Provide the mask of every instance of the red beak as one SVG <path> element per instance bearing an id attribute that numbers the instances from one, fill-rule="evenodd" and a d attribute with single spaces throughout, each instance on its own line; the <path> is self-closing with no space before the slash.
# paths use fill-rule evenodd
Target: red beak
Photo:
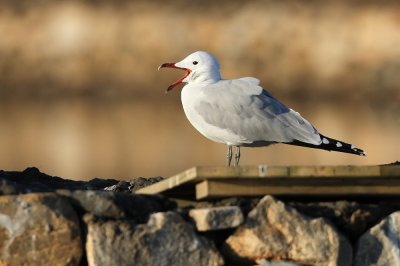
<path id="1" fill-rule="evenodd" d="M 186 71 L 185 75 L 181 78 L 172 84 L 166 89 L 166 93 L 167 93 L 175 87 L 182 83 L 185 78 L 191 73 L 191 70 L 186 68 L 177 67 L 175 64 L 176 63 L 164 63 L 158 67 L 158 71 L 159 70 L 162 68 L 166 68 L 164 67 L 170 68 L 174 68 L 184 70 Z"/>

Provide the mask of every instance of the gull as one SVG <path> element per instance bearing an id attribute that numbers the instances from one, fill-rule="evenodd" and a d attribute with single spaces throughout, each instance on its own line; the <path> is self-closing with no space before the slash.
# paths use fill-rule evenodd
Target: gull
<path id="1" fill-rule="evenodd" d="M 217 60 L 210 52 L 198 51 L 191 54 L 178 63 L 164 63 L 157 68 L 173 68 L 185 71 L 185 75 L 167 88 L 166 93 L 182 83 L 186 83 L 181 92 L 181 99 L 185 115 L 195 129 L 210 140 L 227 145 L 228 149 L 226 162 L 227 166 L 231 166 L 232 154 L 232 146 L 236 147 L 235 156 L 235 166 L 239 166 L 240 154 L 240 147 L 261 147 L 280 143 L 365 156 L 365 152 L 353 145 L 320 134 L 312 124 L 295 111 L 282 103 L 261 87 L 258 79 L 251 77 L 246 77 L 235 79 L 222 79 L 220 73 L 220 66 Z"/>

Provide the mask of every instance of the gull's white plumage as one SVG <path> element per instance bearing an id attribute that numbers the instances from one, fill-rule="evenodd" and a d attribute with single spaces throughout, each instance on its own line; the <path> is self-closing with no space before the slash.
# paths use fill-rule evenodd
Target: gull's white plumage
<path id="1" fill-rule="evenodd" d="M 172 67 L 186 70 L 186 75 L 168 88 L 168 91 L 180 83 L 188 83 L 182 88 L 181 98 L 184 111 L 188 119 L 197 130 L 206 137 L 214 141 L 228 145 L 228 164 L 230 164 L 232 145 L 239 148 L 235 159 L 238 165 L 240 154 L 239 146 L 266 146 L 273 143 L 283 143 L 350 153 L 361 155 L 365 155 L 363 151 L 356 148 L 352 145 L 323 136 L 305 119 L 297 112 L 287 107 L 260 86 L 258 79 L 250 77 L 228 80 L 221 79 L 218 63 L 214 56 L 207 52 L 199 51 L 190 55 L 178 63 L 166 63 L 159 67 Z M 343 146 L 337 145 L 338 142 Z"/>
<path id="2" fill-rule="evenodd" d="M 195 83 L 186 85 L 182 90 L 181 97 L 184 110 L 188 119 L 194 127 L 206 137 L 217 142 L 235 146 L 257 146 L 257 143 L 261 143 L 290 142 L 296 139 L 305 142 L 317 145 L 321 143 L 321 139 L 317 131 L 313 128 L 311 124 L 294 111 L 288 108 L 272 97 L 263 90 L 254 79 L 243 78 L 234 80 L 220 80 L 214 83 L 205 85 Z"/>

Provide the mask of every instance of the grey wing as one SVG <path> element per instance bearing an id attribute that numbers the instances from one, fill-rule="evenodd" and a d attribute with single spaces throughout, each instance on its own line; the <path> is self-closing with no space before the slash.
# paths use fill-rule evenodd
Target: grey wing
<path id="1" fill-rule="evenodd" d="M 241 137 L 243 143 L 250 144 L 256 142 L 284 142 L 289 143 L 295 140 L 317 145 L 321 143 L 321 139 L 316 129 L 298 113 L 287 107 L 258 85 L 258 80 L 254 78 L 242 78 L 242 79 L 222 81 L 214 85 L 211 85 L 204 89 L 204 96 L 195 107 L 198 113 L 202 116 L 206 123 L 225 129 Z"/>

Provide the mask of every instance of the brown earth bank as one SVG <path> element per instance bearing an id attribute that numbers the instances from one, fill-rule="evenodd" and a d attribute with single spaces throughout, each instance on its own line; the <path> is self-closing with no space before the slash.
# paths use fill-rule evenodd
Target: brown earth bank
<path id="1" fill-rule="evenodd" d="M 163 177 L 137 178 L 127 181 L 95 178 L 89 181 L 74 181 L 44 174 L 36 168 L 28 168 L 24 171 L 0 171 L 0 264 L 7 265 L 265 265 L 391 265 L 400 259 L 399 243 L 400 239 L 400 201 L 396 199 L 378 199 L 314 201 L 295 198 L 275 198 L 268 195 L 257 198 L 229 198 L 212 201 L 194 202 L 183 205 L 178 201 L 158 195 L 145 195 L 135 194 L 136 189 L 161 181 Z"/>

